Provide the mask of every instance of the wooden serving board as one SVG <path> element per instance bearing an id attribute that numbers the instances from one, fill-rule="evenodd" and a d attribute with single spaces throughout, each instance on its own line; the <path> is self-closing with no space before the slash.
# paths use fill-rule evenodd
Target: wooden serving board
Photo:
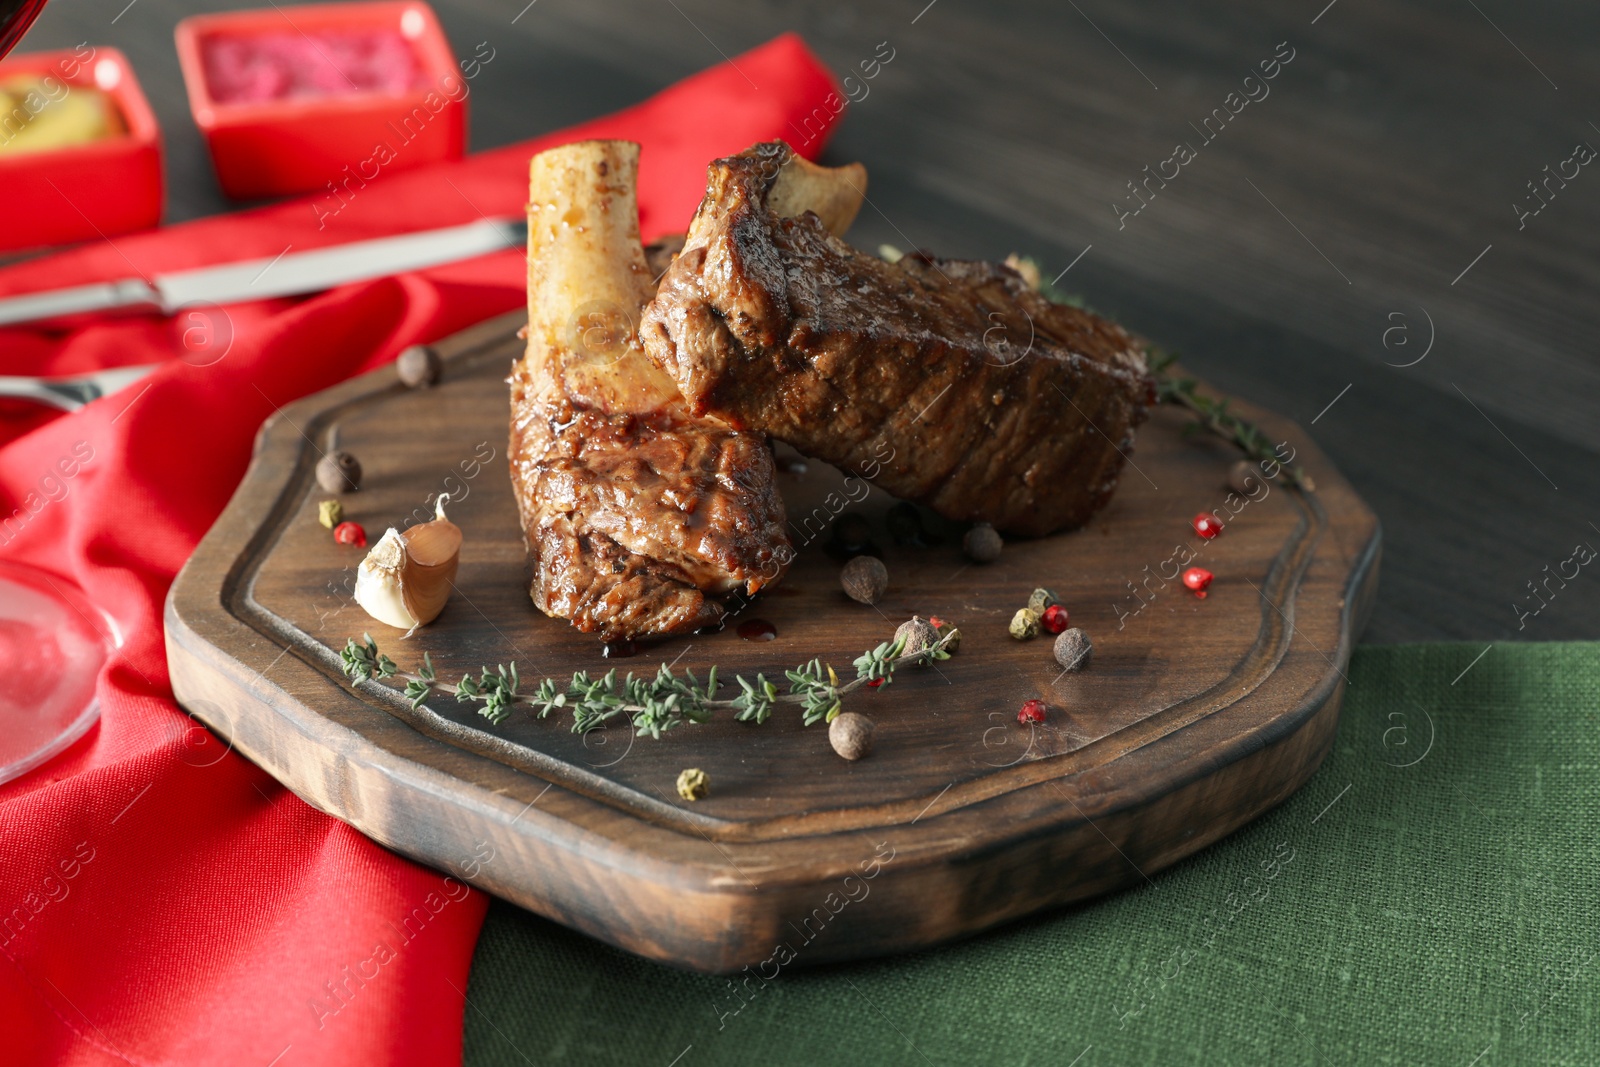
<path id="1" fill-rule="evenodd" d="M 971 565 L 959 551 L 959 529 L 930 523 L 942 545 L 896 548 L 882 521 L 892 499 L 817 462 L 779 475 L 799 556 L 788 576 L 724 631 L 663 642 L 628 660 L 603 660 L 599 642 L 535 611 L 527 597 L 527 563 L 506 469 L 507 369 L 520 350 L 513 314 L 444 342 L 445 378 L 435 389 L 406 390 L 388 367 L 292 405 L 264 427 L 246 480 L 173 586 L 166 613 L 172 684 L 185 707 L 306 800 L 396 851 L 632 952 L 697 970 L 722 972 L 883 954 L 924 946 L 1140 881 L 1279 804 L 1310 777 L 1332 743 L 1348 657 L 1374 595 L 1380 539 L 1376 518 L 1296 425 L 1240 404 L 1315 477 L 1316 492 L 1300 493 L 1278 479 L 1207 544 L 1190 530 L 1196 512 L 1224 507 L 1233 449 L 1207 436 L 1184 436 L 1185 413 L 1164 407 L 1144 426 L 1114 502 L 1082 531 L 1008 546 L 997 564 Z M 413 711 L 388 683 L 348 684 L 337 664 L 346 638 L 367 632 L 406 670 L 430 652 L 442 678 L 515 659 L 526 687 L 579 670 L 682 668 L 775 676 L 816 656 L 843 669 L 915 612 L 955 621 L 965 637 L 956 657 L 846 698 L 878 723 L 873 755 L 849 764 L 789 706 L 762 727 L 721 719 L 635 740 L 625 725 L 577 736 L 566 719 L 516 713 L 497 728 L 446 696 Z M 451 491 L 450 517 L 466 531 L 456 592 L 441 618 L 411 639 L 368 618 L 348 595 L 363 550 L 338 545 L 317 521 L 315 462 L 334 438 L 363 462 L 364 484 L 343 506 L 371 535 L 430 516 L 433 494 Z M 823 526 L 846 505 L 872 520 L 891 583 L 876 609 L 846 599 Z M 1091 668 L 1067 675 L 1053 661 L 1049 639 L 1015 642 L 1005 625 L 1036 584 L 1054 589 L 1095 642 Z M 1166 580 L 1182 545 L 1217 576 L 1205 600 Z M 674 792 L 678 772 L 693 766 L 710 775 L 711 797 L 689 804 Z M 776 639 L 743 641 L 735 626 L 754 617 L 772 622 Z M 1024 727 L 1015 714 L 1030 697 L 1049 703 L 1047 722 Z"/>

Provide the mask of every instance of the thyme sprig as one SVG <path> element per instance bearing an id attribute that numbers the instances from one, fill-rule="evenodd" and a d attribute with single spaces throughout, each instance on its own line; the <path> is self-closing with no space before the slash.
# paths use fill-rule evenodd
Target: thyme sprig
<path id="1" fill-rule="evenodd" d="M 1256 424 L 1230 411 L 1227 397 L 1219 400 L 1200 393 L 1196 379 L 1167 373 L 1177 360 L 1177 354 L 1146 346 L 1147 362 L 1156 381 L 1158 402 L 1183 406 L 1196 415 L 1196 424 L 1228 440 L 1261 466 L 1264 472 L 1270 469 L 1273 477 L 1280 469 L 1293 485 L 1307 491 L 1314 491 L 1314 481 L 1299 468 L 1283 460 L 1269 438 Z"/>
<path id="2" fill-rule="evenodd" d="M 758 673 L 752 678 L 737 674 L 738 696 L 719 699 L 717 668 L 712 666 L 703 685 L 690 669 L 677 675 L 664 663 L 653 677 L 629 673 L 620 679 L 615 668 L 597 678 L 584 671 L 575 672 L 567 684 L 546 677 L 529 693 L 519 692 L 521 683 L 515 663 L 480 668 L 478 675 L 467 673 L 457 685 L 439 681 L 428 653 L 416 673 L 403 671 L 365 633 L 361 643 L 350 637 L 340 655 L 341 668 L 352 683 L 393 678 L 405 681 L 404 696 L 417 709 L 436 692 L 454 696 L 458 702 L 479 704 L 478 713 L 497 725 L 519 706 L 541 719 L 558 710 L 570 711 L 573 732 L 584 733 L 625 715 L 638 735 L 655 737 L 685 722 L 700 724 L 709 721 L 717 710 L 731 710 L 738 721 L 765 723 L 779 705 L 800 705 L 804 725 L 831 721 L 843 710 L 843 697 L 866 684 L 891 684 L 895 669 L 905 664 L 949 659 L 948 645 L 960 639 L 954 628 L 920 651 L 906 654 L 903 638 L 884 642 L 854 660 L 855 678 L 843 682 L 834 668 L 818 659 L 784 672 L 788 689 Z"/>

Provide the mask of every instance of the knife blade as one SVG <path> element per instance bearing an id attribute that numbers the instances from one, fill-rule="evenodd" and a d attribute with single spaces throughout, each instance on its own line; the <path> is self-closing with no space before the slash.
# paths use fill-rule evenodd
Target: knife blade
<path id="1" fill-rule="evenodd" d="M 196 304 L 221 304 L 316 292 L 350 282 L 376 278 L 469 258 L 526 242 L 526 222 L 520 218 L 485 218 L 469 224 L 350 243 L 296 253 L 291 246 L 278 256 L 155 275 L 150 281 L 134 278 L 0 299 L 0 325 L 49 319 L 84 312 L 122 308 L 141 309 L 166 315 Z"/>

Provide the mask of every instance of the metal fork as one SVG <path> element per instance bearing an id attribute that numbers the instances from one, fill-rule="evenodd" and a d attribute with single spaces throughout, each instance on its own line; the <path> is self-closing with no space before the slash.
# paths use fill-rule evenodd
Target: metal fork
<path id="1" fill-rule="evenodd" d="M 109 369 L 71 377 L 49 378 L 14 376 L 0 376 L 0 397 L 26 399 L 70 412 L 78 410 L 90 402 L 116 392 L 145 377 L 160 364 L 153 364 Z"/>

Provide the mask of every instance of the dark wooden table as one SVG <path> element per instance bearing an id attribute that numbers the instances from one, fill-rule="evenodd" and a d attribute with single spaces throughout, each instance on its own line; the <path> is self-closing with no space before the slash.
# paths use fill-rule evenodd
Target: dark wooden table
<path id="1" fill-rule="evenodd" d="M 978 258 L 1030 252 L 1095 306 L 1172 348 L 1211 383 L 1299 419 L 1381 515 L 1388 544 L 1369 641 L 1593 638 L 1600 635 L 1600 571 L 1583 570 L 1519 628 L 1518 604 L 1584 541 L 1600 547 L 1600 166 L 1540 187 L 1547 204 L 1535 215 L 1529 184 L 1561 168 L 1581 141 L 1600 148 L 1599 11 L 1572 2 L 1533 9 L 1500 0 L 1246 2 L 1225 7 L 1084 0 L 1057 5 L 939 0 L 880 4 L 666 0 L 627 4 L 606 0 L 463 0 L 435 6 L 459 53 L 489 41 L 497 57 L 473 84 L 472 147 L 489 148 L 605 112 L 788 29 L 798 30 L 841 75 L 892 48 L 893 58 L 849 107 L 828 157 L 868 164 L 873 198 L 851 239 Z M 29 51 L 91 41 L 127 52 L 167 133 L 170 222 L 228 210 L 189 116 L 171 37 L 179 17 L 231 4 L 55 0 L 21 47 Z M 1293 57 L 1266 83 L 1244 80 L 1278 52 Z M 1185 164 L 1167 163 L 1180 141 L 1195 151 Z"/>

